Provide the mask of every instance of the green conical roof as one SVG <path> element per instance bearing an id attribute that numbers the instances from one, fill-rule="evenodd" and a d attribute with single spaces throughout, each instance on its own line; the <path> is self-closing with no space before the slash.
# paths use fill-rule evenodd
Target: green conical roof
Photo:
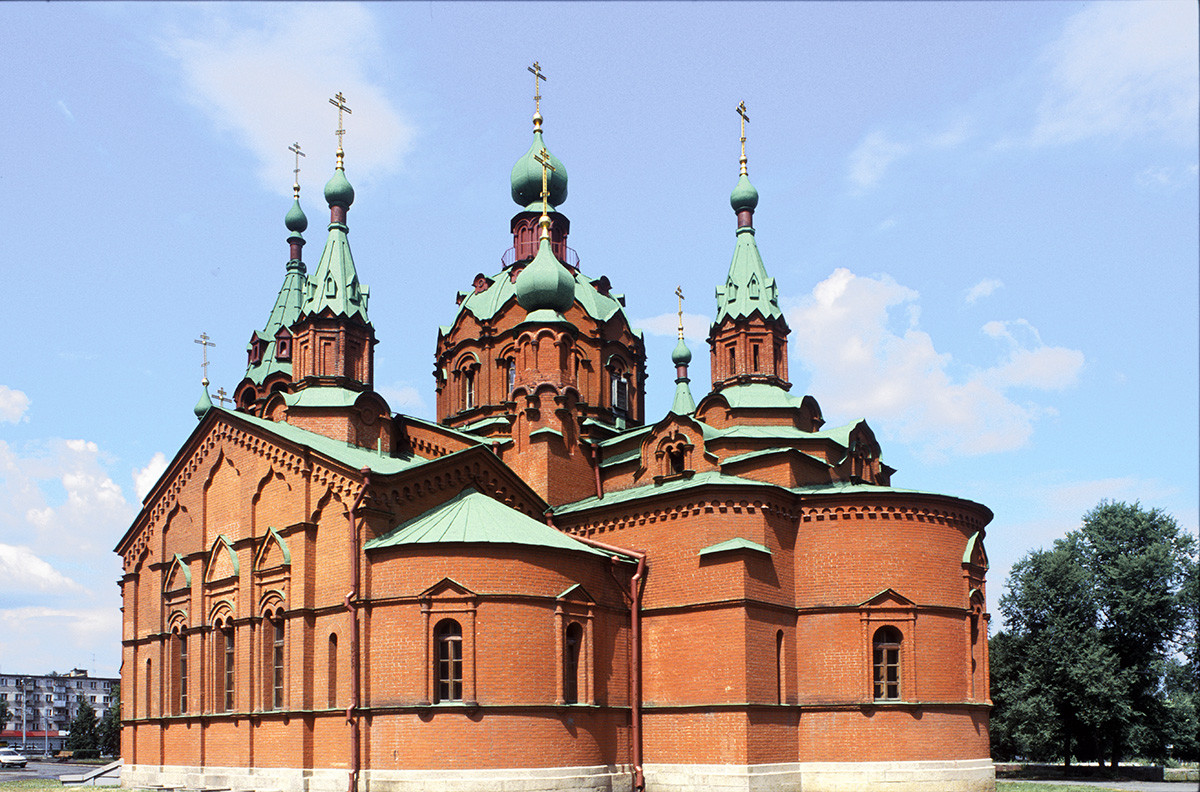
<path id="1" fill-rule="evenodd" d="M 544 236 L 539 243 L 539 249 L 533 260 L 520 272 L 515 283 L 515 294 L 518 302 L 529 314 L 526 321 L 539 322 L 565 322 L 563 315 L 575 302 L 575 279 L 551 252 L 549 239 Z"/>
<path id="2" fill-rule="evenodd" d="M 357 317 L 364 323 L 369 323 L 367 309 L 370 288 L 359 283 L 348 240 L 348 226 L 344 223 L 334 221 L 328 226 L 329 234 L 315 271 L 308 279 L 305 299 L 300 311 L 300 315 L 316 315 L 328 309 L 334 316 Z M 353 190 L 339 167 L 325 189 L 331 209 L 337 206 L 348 207 L 353 200 Z"/>
<path id="3" fill-rule="evenodd" d="M 541 130 L 536 128 L 530 149 L 514 164 L 511 174 L 511 193 L 514 201 L 528 211 L 541 211 L 542 164 L 534 158 L 545 147 Z M 551 208 L 561 205 L 567 199 L 567 172 L 562 162 L 547 150 L 550 163 L 554 169 L 548 175 L 549 204 Z"/>
<path id="4" fill-rule="evenodd" d="M 290 328 L 299 318 L 307 291 L 307 281 L 304 264 L 296 259 L 288 262 L 287 269 L 284 280 L 264 329 L 258 332 L 259 337 L 268 342 L 262 357 L 258 363 L 247 366 L 246 377 L 260 386 L 271 373 L 281 371 L 290 375 L 292 371 L 292 364 L 287 361 L 276 361 L 276 336 L 282 328 Z"/>
<path id="5" fill-rule="evenodd" d="M 756 245 L 753 226 L 738 227 L 735 249 L 725 284 L 716 288 L 717 314 L 713 324 L 719 324 L 726 316 L 736 319 L 747 318 L 757 310 L 765 319 L 783 318 L 778 303 L 778 293 L 774 278 L 768 275 Z M 731 197 L 731 203 L 736 212 L 751 210 L 757 205 L 758 194 L 743 173 Z"/>
<path id="6" fill-rule="evenodd" d="M 684 369 L 684 375 L 676 378 L 676 389 L 672 406 L 669 412 L 679 415 L 689 415 L 695 412 L 696 405 L 690 389 L 690 380 L 686 375 L 686 369 Z M 680 338 L 671 356 L 673 363 L 678 367 L 686 367 L 692 359 L 692 355 L 683 338 Z"/>

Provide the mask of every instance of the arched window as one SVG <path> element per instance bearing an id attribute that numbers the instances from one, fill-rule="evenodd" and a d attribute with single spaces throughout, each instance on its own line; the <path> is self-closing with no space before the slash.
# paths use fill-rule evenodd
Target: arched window
<path id="1" fill-rule="evenodd" d="M 462 409 L 467 410 L 472 409 L 476 403 L 475 378 L 475 373 L 474 369 L 469 368 L 462 370 Z"/>
<path id="2" fill-rule="evenodd" d="M 152 714 L 151 710 L 152 692 L 152 660 L 148 658 L 145 663 L 145 715 L 149 718 Z M 82 702 L 83 698 L 81 695 L 80 699 Z"/>
<path id="3" fill-rule="evenodd" d="M 327 681 L 327 706 L 333 708 L 337 706 L 338 653 L 338 639 L 336 633 L 331 633 L 329 637 L 328 648 Z"/>
<path id="4" fill-rule="evenodd" d="M 463 662 L 462 639 L 462 629 L 459 623 L 452 619 L 445 619 L 437 623 L 435 630 L 436 655 L 434 672 L 437 683 L 435 702 L 462 701 Z"/>
<path id="5" fill-rule="evenodd" d="M 612 407 L 615 413 L 620 416 L 624 417 L 628 416 L 629 410 L 629 384 L 623 372 L 619 370 L 614 370 L 611 374 L 611 385 L 612 391 L 611 395 Z"/>
<path id="6" fill-rule="evenodd" d="M 579 697 L 579 676 L 580 656 L 583 640 L 583 626 L 577 622 L 571 622 L 565 629 L 563 659 L 563 703 L 572 704 L 578 703 Z"/>
<path id="7" fill-rule="evenodd" d="M 220 645 L 222 693 L 219 697 L 221 705 L 220 711 L 227 712 L 234 710 L 235 690 L 235 672 L 236 662 L 234 632 L 232 625 L 226 625 L 220 629 Z"/>
<path id="8" fill-rule="evenodd" d="M 879 700 L 897 700 L 901 698 L 900 661 L 900 654 L 902 638 L 900 631 L 893 626 L 883 626 L 875 632 L 873 640 L 873 661 L 874 699 Z"/>
<path id="9" fill-rule="evenodd" d="M 172 635 L 170 640 L 171 650 L 172 684 L 174 703 L 174 714 L 181 714 L 186 712 L 188 707 L 187 695 L 188 675 L 188 657 L 187 638 L 177 629 Z"/>
<path id="10" fill-rule="evenodd" d="M 782 629 L 776 632 L 776 672 L 777 704 L 784 704 L 784 670 L 783 647 L 784 636 Z"/>
<path id="11" fill-rule="evenodd" d="M 284 705 L 284 668 L 285 626 L 282 617 L 278 616 L 269 620 L 272 639 L 271 654 L 271 709 L 282 709 Z"/>
<path id="12" fill-rule="evenodd" d="M 504 361 L 506 381 L 506 388 L 508 397 L 511 397 L 512 392 L 515 387 L 516 381 L 516 363 L 513 358 L 509 358 Z"/>
<path id="13" fill-rule="evenodd" d="M 667 455 L 670 467 L 671 474 L 681 474 L 685 472 L 686 460 L 685 449 L 681 446 L 672 447 L 667 449 Z"/>

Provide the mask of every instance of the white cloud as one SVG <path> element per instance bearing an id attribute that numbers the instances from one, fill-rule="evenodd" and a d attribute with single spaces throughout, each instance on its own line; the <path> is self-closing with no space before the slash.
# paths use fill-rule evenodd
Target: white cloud
<path id="1" fill-rule="evenodd" d="M 867 135 L 859 145 L 850 155 L 850 167 L 849 178 L 858 189 L 867 189 L 874 186 L 881 180 L 887 169 L 894 161 L 908 154 L 911 149 L 909 145 L 890 140 L 882 131 L 876 131 Z"/>
<path id="2" fill-rule="evenodd" d="M 434 417 L 418 389 L 405 382 L 396 382 L 389 386 L 380 386 L 375 389 L 387 402 L 392 411 L 429 419 Z"/>
<path id="3" fill-rule="evenodd" d="M 132 471 L 132 475 L 138 500 L 142 502 L 161 476 L 166 469 L 168 461 L 162 452 L 157 452 L 145 467 Z"/>
<path id="4" fill-rule="evenodd" d="M 80 439 L 52 439 L 17 449 L 0 440 L 0 658 L 30 668 L 87 667 L 93 654 L 100 665 L 114 671 L 119 663 L 120 599 L 115 583 L 121 574 L 120 559 L 111 551 L 136 513 L 107 471 L 108 458 L 96 443 Z"/>
<path id="5" fill-rule="evenodd" d="M 1062 36 L 1047 49 L 1044 57 L 1049 67 L 1049 83 L 1038 108 L 1038 119 L 1032 135 L 1033 144 L 1067 143 L 1096 135 L 1134 136 L 1153 135 L 1181 141 L 1194 141 L 1200 104 L 1200 67 L 1198 61 L 1197 4 L 1184 2 L 1113 2 L 1090 4 L 1067 21 Z"/>
<path id="6" fill-rule="evenodd" d="M 209 4 L 188 10 L 204 17 L 167 34 L 161 42 L 163 49 L 180 63 L 190 99 L 220 128 L 245 141 L 261 162 L 259 176 L 266 186 L 287 193 L 294 160 L 287 147 L 298 140 L 309 158 L 302 161 L 302 183 L 311 194 L 333 171 L 337 114 L 328 99 L 341 91 L 352 111 L 344 120 L 347 170 L 363 182 L 382 177 L 397 167 L 412 143 L 413 129 L 389 100 L 383 84 L 370 76 L 371 64 L 381 57 L 383 44 L 377 33 L 379 26 L 370 10 L 358 3 L 241 6 L 234 15 L 227 7 Z"/>
<path id="7" fill-rule="evenodd" d="M 0 591 L 9 595 L 30 590 L 42 592 L 70 589 L 79 590 L 79 585 L 53 568 L 50 564 L 33 554 L 29 548 L 0 543 Z"/>
<path id="8" fill-rule="evenodd" d="M 925 458 L 992 453 L 1021 447 L 1031 438 L 1035 420 L 1054 411 L 1038 404 L 1018 402 L 1008 394 L 1014 388 L 1060 389 L 1073 384 L 1083 363 L 1082 352 L 1044 345 L 1031 325 L 1023 320 L 989 323 L 982 332 L 1005 342 L 1008 351 L 990 367 L 977 368 L 965 377 L 951 376 L 951 355 L 938 352 L 930 335 L 919 328 L 919 294 L 886 276 L 863 277 L 841 267 L 815 287 L 811 295 L 788 313 L 795 353 L 812 375 L 810 391 L 852 416 L 867 416 L 878 431 L 914 445 Z M 904 306 L 905 327 L 894 329 L 894 309 Z"/>
<path id="9" fill-rule="evenodd" d="M 17 423 L 23 420 L 28 420 L 25 414 L 30 404 L 28 396 L 23 392 L 0 384 L 0 421 L 12 423 Z"/>
<path id="10" fill-rule="evenodd" d="M 633 326 L 654 335 L 675 337 L 678 335 L 679 319 L 678 313 L 667 313 L 651 317 L 637 319 L 632 322 Z M 683 313 L 684 336 L 697 346 L 706 343 L 712 320 L 709 315 Z"/>
<path id="11" fill-rule="evenodd" d="M 984 279 L 973 286 L 967 293 L 965 299 L 968 304 L 973 304 L 982 298 L 989 296 L 1003 286 L 1003 282 L 997 279 Z"/>

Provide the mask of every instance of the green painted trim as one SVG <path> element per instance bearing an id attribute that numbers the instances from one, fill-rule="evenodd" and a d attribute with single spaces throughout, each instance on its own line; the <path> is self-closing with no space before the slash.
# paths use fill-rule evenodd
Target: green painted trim
<path id="1" fill-rule="evenodd" d="M 234 576 L 240 575 L 240 564 L 237 556 L 232 547 L 232 543 L 227 536 L 223 534 L 219 534 L 214 542 L 213 550 L 216 550 L 216 544 L 223 544 L 225 549 L 229 556 L 233 566 Z"/>
<path id="2" fill-rule="evenodd" d="M 551 435 L 556 436 L 561 439 L 565 436 L 559 431 L 549 427 L 544 427 L 529 433 L 530 439 L 544 435 Z"/>
<path id="3" fill-rule="evenodd" d="M 192 574 L 190 568 L 185 562 L 183 558 L 179 553 L 174 553 L 174 562 L 183 570 L 186 586 L 190 588 L 192 584 Z M 172 573 L 168 572 L 168 580 L 170 577 Z"/>
<path id="4" fill-rule="evenodd" d="M 291 557 L 290 550 L 286 541 L 277 531 L 274 527 L 268 527 L 268 534 L 274 537 L 281 548 L 284 558 L 284 562 L 287 566 L 291 564 Z"/>
<path id="5" fill-rule="evenodd" d="M 769 556 L 773 554 L 768 548 L 763 545 L 741 537 L 737 537 L 715 544 L 714 544 L 700 550 L 697 555 L 702 557 L 708 555 L 726 552 L 737 551 L 749 551 L 763 553 Z"/>

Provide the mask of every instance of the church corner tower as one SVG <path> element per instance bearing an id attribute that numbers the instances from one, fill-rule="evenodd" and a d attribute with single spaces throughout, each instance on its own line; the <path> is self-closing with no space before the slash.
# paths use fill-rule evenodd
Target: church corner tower
<path id="1" fill-rule="evenodd" d="M 254 331 L 247 346 L 248 361 L 246 375 L 236 388 L 234 396 L 237 409 L 261 416 L 267 399 L 271 394 L 286 391 L 293 381 L 292 353 L 293 339 L 291 327 L 298 319 L 308 286 L 302 251 L 305 241 L 302 234 L 307 228 L 308 222 L 300 204 L 299 166 L 300 148 L 297 142 L 291 149 L 297 158 L 296 179 L 293 185 L 294 201 L 285 218 L 285 226 L 288 230 L 289 256 L 284 280 L 264 329 Z"/>
<path id="2" fill-rule="evenodd" d="M 787 377 L 787 336 L 790 331 L 778 303 L 778 290 L 774 279 L 768 275 L 756 245 L 753 214 L 758 202 L 758 193 L 748 179 L 745 128 L 747 117 L 744 103 L 737 108 L 742 117 L 740 176 L 729 200 L 737 218 L 736 245 L 725 283 L 716 289 L 717 311 L 708 339 L 711 352 L 711 372 L 714 392 L 733 385 L 757 383 L 777 386 L 786 391 L 792 386 Z"/>
<path id="3" fill-rule="evenodd" d="M 501 257 L 502 270 L 491 278 L 480 272 L 459 296 L 454 324 L 440 329 L 436 354 L 437 420 L 441 424 L 490 440 L 503 459 L 551 504 L 576 500 L 594 491 L 595 443 L 644 423 L 645 351 L 641 334 L 630 326 L 622 295 L 613 292 L 608 277 L 589 278 L 581 272 L 578 254 L 566 245 L 571 224 L 560 208 L 567 198 L 567 168 L 545 145 L 539 85 L 545 77 L 535 62 L 535 107 L 532 143 L 511 170 L 510 194 L 519 208 L 511 220 L 512 246 Z"/>

